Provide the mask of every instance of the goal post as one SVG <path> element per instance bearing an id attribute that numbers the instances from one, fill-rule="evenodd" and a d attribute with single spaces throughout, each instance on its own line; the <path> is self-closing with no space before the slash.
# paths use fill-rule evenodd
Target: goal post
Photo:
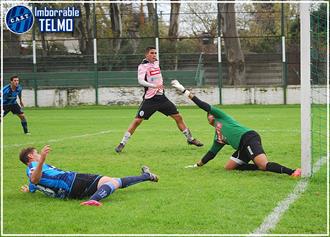
<path id="1" fill-rule="evenodd" d="M 302 176 L 307 177 L 311 176 L 312 164 L 312 154 L 311 149 L 312 145 L 311 138 L 311 116 L 310 118 L 311 110 L 311 76 L 310 65 L 311 63 L 310 56 L 310 3 L 300 3 L 300 54 L 301 52 L 300 61 L 300 71 L 301 93 L 301 160 Z"/>
<path id="2" fill-rule="evenodd" d="M 329 87 L 329 34 L 329 3 L 321 1 L 319 2 L 304 2 L 300 3 L 300 70 L 301 96 L 301 164 L 303 177 L 310 177 L 313 173 L 313 164 L 323 159 L 329 155 Z"/>

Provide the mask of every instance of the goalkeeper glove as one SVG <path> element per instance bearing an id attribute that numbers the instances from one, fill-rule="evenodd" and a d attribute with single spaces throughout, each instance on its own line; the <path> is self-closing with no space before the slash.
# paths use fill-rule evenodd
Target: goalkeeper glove
<path id="1" fill-rule="evenodd" d="M 181 85 L 179 81 L 175 80 L 172 80 L 171 83 L 172 86 L 178 91 L 185 95 L 185 96 L 189 98 L 190 92 L 190 91 L 186 89 Z"/>
<path id="2" fill-rule="evenodd" d="M 185 166 L 185 168 L 195 168 L 200 167 L 203 165 L 201 164 L 198 162 L 198 163 L 191 165 Z"/>

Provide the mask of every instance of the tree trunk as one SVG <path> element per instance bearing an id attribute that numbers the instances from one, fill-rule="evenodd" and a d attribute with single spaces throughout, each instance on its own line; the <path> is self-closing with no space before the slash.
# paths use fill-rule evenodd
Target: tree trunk
<path id="1" fill-rule="evenodd" d="M 79 42 L 79 49 L 81 53 L 81 54 L 85 54 L 86 50 L 86 41 L 85 32 L 83 24 L 82 18 L 79 18 L 77 25 L 77 30 L 79 37 L 78 36 Z"/>
<path id="2" fill-rule="evenodd" d="M 145 23 L 144 8 L 143 3 L 141 3 L 140 6 L 139 22 L 140 27 L 143 28 Z"/>
<path id="3" fill-rule="evenodd" d="M 236 26 L 235 5 L 234 3 L 221 3 L 219 8 L 221 17 L 223 34 L 225 46 L 225 51 L 227 59 L 228 67 L 228 77 L 230 85 L 246 85 L 245 70 L 245 60 L 244 55 L 242 51 L 238 34 Z"/>
<path id="4" fill-rule="evenodd" d="M 110 13 L 111 23 L 113 35 L 115 38 L 119 38 L 122 37 L 122 24 L 121 17 L 120 8 L 118 3 L 110 3 Z M 113 48 L 116 53 L 120 50 L 121 46 L 121 39 L 113 39 Z"/>
<path id="5" fill-rule="evenodd" d="M 133 13 L 133 7 L 132 3 L 128 4 L 127 5 L 126 13 L 130 16 L 130 18 L 129 24 L 127 32 L 131 40 L 132 52 L 132 54 L 136 54 L 137 50 L 138 50 L 139 40 L 139 35 L 138 28 L 139 24 L 135 19 L 135 17 Z"/>
<path id="6" fill-rule="evenodd" d="M 41 36 L 42 50 L 43 48 L 42 52 L 42 56 L 48 56 L 48 49 L 49 51 L 48 47 L 48 44 L 46 40 L 45 39 L 45 33 L 40 33 Z"/>
<path id="7" fill-rule="evenodd" d="M 168 35 L 170 39 L 171 49 L 173 49 L 174 54 L 176 51 L 176 44 L 178 36 L 179 19 L 180 3 L 171 3 L 170 23 L 168 34 Z M 178 67 L 178 59 L 176 54 L 173 63 L 175 71 Z M 170 0 L 172 1 L 174 0 Z"/>
<path id="8" fill-rule="evenodd" d="M 176 41 L 176 39 L 178 36 L 179 19 L 180 3 L 171 3 L 170 23 L 168 34 L 169 37 L 172 42 Z M 170 0 L 172 1 L 174 0 Z"/>
<path id="9" fill-rule="evenodd" d="M 152 3 L 147 2 L 148 14 L 148 20 L 150 23 L 154 23 L 155 9 L 154 4 Z"/>
<path id="10" fill-rule="evenodd" d="M 85 54 L 90 55 L 94 54 L 93 53 L 93 45 L 92 32 L 90 16 L 91 15 L 90 4 L 88 3 L 84 3 L 85 12 L 86 16 L 86 30 L 87 34 L 86 43 L 86 47 Z"/>
<path id="11" fill-rule="evenodd" d="M 79 4 L 75 4 L 74 6 L 79 9 L 80 13 L 81 13 L 79 17 L 75 21 L 75 30 L 74 34 L 76 35 L 76 34 L 78 35 L 79 49 L 82 55 L 86 54 L 86 39 L 85 30 L 83 22 L 83 15 L 81 9 L 81 5 Z"/>

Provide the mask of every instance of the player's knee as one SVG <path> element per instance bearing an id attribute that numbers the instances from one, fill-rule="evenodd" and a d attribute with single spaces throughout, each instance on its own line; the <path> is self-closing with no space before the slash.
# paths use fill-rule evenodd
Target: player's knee
<path id="1" fill-rule="evenodd" d="M 177 122 L 182 122 L 183 120 L 182 116 L 180 114 L 176 114 L 172 116 Z"/>
<path id="2" fill-rule="evenodd" d="M 257 156 L 253 159 L 253 161 L 258 168 L 258 169 L 263 170 L 264 170 L 265 172 L 268 161 L 267 158 L 265 154 L 261 154 Z"/>
<path id="3" fill-rule="evenodd" d="M 143 120 L 144 119 L 138 118 L 137 117 L 134 121 L 135 125 L 137 126 L 141 124 Z"/>
<path id="4" fill-rule="evenodd" d="M 256 165 L 258 168 L 259 169 L 265 171 L 266 169 L 267 163 L 263 163 L 265 162 L 261 163 L 257 163 Z"/>
<path id="5" fill-rule="evenodd" d="M 235 166 L 231 166 L 233 165 L 226 164 L 224 167 L 225 170 L 230 171 L 235 169 L 237 167 Z"/>
<path id="6" fill-rule="evenodd" d="M 18 116 L 22 121 L 25 120 L 26 120 L 25 115 L 23 114 L 19 114 Z"/>

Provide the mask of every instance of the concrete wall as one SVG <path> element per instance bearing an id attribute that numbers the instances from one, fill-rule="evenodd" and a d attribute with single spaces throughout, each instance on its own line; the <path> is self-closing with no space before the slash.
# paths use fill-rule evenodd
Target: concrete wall
<path id="1" fill-rule="evenodd" d="M 244 88 L 222 88 L 222 100 L 223 104 L 283 104 L 283 88 L 279 87 L 248 87 Z M 91 88 L 89 89 L 56 89 L 38 90 L 37 97 L 38 106 L 42 107 L 49 106 L 56 106 L 58 107 L 70 105 L 90 105 L 95 104 L 95 90 Z M 144 89 L 140 87 L 113 87 L 109 88 L 99 88 L 99 104 L 104 105 L 139 105 L 142 100 Z M 200 98 L 211 104 L 219 104 L 219 87 L 203 87 L 201 88 L 193 88 L 192 91 Z M 287 104 L 300 104 L 300 86 L 288 86 L 287 91 Z M 181 95 L 177 95 L 174 89 L 166 89 L 166 94 L 169 99 L 176 104 L 181 105 L 191 105 L 193 102 Z M 324 86 L 313 89 L 313 98 L 315 97 L 314 102 L 324 104 L 327 102 L 326 91 L 326 86 Z M 23 92 L 23 99 L 27 107 L 35 106 L 34 91 L 26 88 Z"/>

